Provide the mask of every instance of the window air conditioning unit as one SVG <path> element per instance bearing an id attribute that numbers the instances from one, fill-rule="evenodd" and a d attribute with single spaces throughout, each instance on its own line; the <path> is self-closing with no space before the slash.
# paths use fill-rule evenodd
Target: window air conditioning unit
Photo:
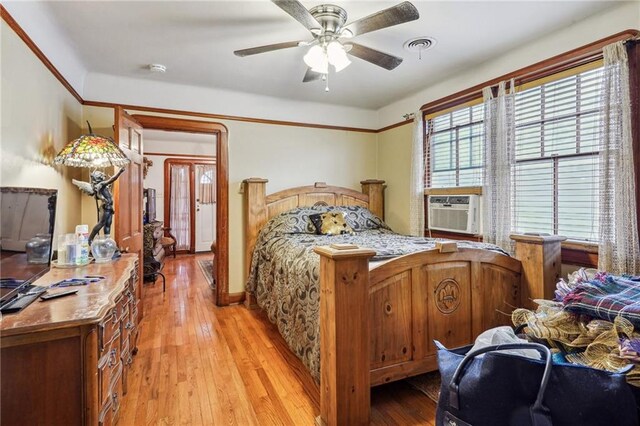
<path id="1" fill-rule="evenodd" d="M 428 197 L 429 208 L 428 211 L 428 221 L 429 229 L 477 235 L 479 231 L 480 199 L 480 195 L 455 195 L 451 196 L 441 195 Z"/>

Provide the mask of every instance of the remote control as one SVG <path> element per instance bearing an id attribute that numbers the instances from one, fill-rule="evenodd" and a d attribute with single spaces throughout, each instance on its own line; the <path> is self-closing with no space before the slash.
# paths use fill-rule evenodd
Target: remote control
<path id="1" fill-rule="evenodd" d="M 71 291 L 66 291 L 58 293 L 51 294 L 47 294 L 42 296 L 40 296 L 41 301 L 45 301 L 53 299 L 67 296 L 75 294 L 79 291 L 77 290 L 69 290 Z"/>

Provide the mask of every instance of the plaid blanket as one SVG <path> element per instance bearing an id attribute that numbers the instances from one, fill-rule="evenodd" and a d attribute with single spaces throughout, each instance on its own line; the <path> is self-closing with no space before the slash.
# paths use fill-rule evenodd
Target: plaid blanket
<path id="1" fill-rule="evenodd" d="M 600 280 L 594 279 L 581 283 L 572 291 L 565 296 L 562 302 L 566 310 L 578 314 L 583 314 L 593 317 L 613 322 L 619 316 L 627 319 L 637 327 L 640 327 L 640 277 L 607 275 Z"/>

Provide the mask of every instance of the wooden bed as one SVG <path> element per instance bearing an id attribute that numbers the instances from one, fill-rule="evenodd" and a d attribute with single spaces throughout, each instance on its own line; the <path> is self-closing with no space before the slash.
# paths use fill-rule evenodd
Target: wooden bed
<path id="1" fill-rule="evenodd" d="M 461 249 L 447 253 L 431 250 L 403 256 L 369 266 L 369 259 L 376 253 L 365 248 L 350 250 L 336 250 L 329 247 L 319 247 L 314 250 L 321 256 L 320 271 L 320 379 L 321 410 L 318 424 L 368 424 L 370 412 L 370 387 L 437 369 L 435 338 L 450 348 L 472 343 L 478 334 L 489 328 L 510 323 L 509 314 L 514 307 L 522 306 L 521 276 L 522 264 L 517 259 L 486 250 L 476 249 Z M 258 234 L 267 221 L 280 213 L 298 207 L 318 205 L 361 205 L 384 219 L 384 180 L 362 180 L 362 192 L 319 183 L 309 186 L 297 187 L 266 195 L 266 179 L 252 178 L 244 181 L 245 215 L 245 263 L 248 270 Z M 246 293 L 247 306 L 255 306 L 255 295 Z"/>

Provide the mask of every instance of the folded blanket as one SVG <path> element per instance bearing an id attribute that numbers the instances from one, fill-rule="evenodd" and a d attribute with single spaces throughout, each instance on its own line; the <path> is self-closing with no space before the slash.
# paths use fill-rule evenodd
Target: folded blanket
<path id="1" fill-rule="evenodd" d="M 601 280 L 595 279 L 580 283 L 575 289 L 566 295 L 562 301 L 567 311 L 579 314 L 583 314 L 613 322 L 618 315 L 628 320 L 635 326 L 640 328 L 640 277 L 620 276 L 609 275 Z"/>

